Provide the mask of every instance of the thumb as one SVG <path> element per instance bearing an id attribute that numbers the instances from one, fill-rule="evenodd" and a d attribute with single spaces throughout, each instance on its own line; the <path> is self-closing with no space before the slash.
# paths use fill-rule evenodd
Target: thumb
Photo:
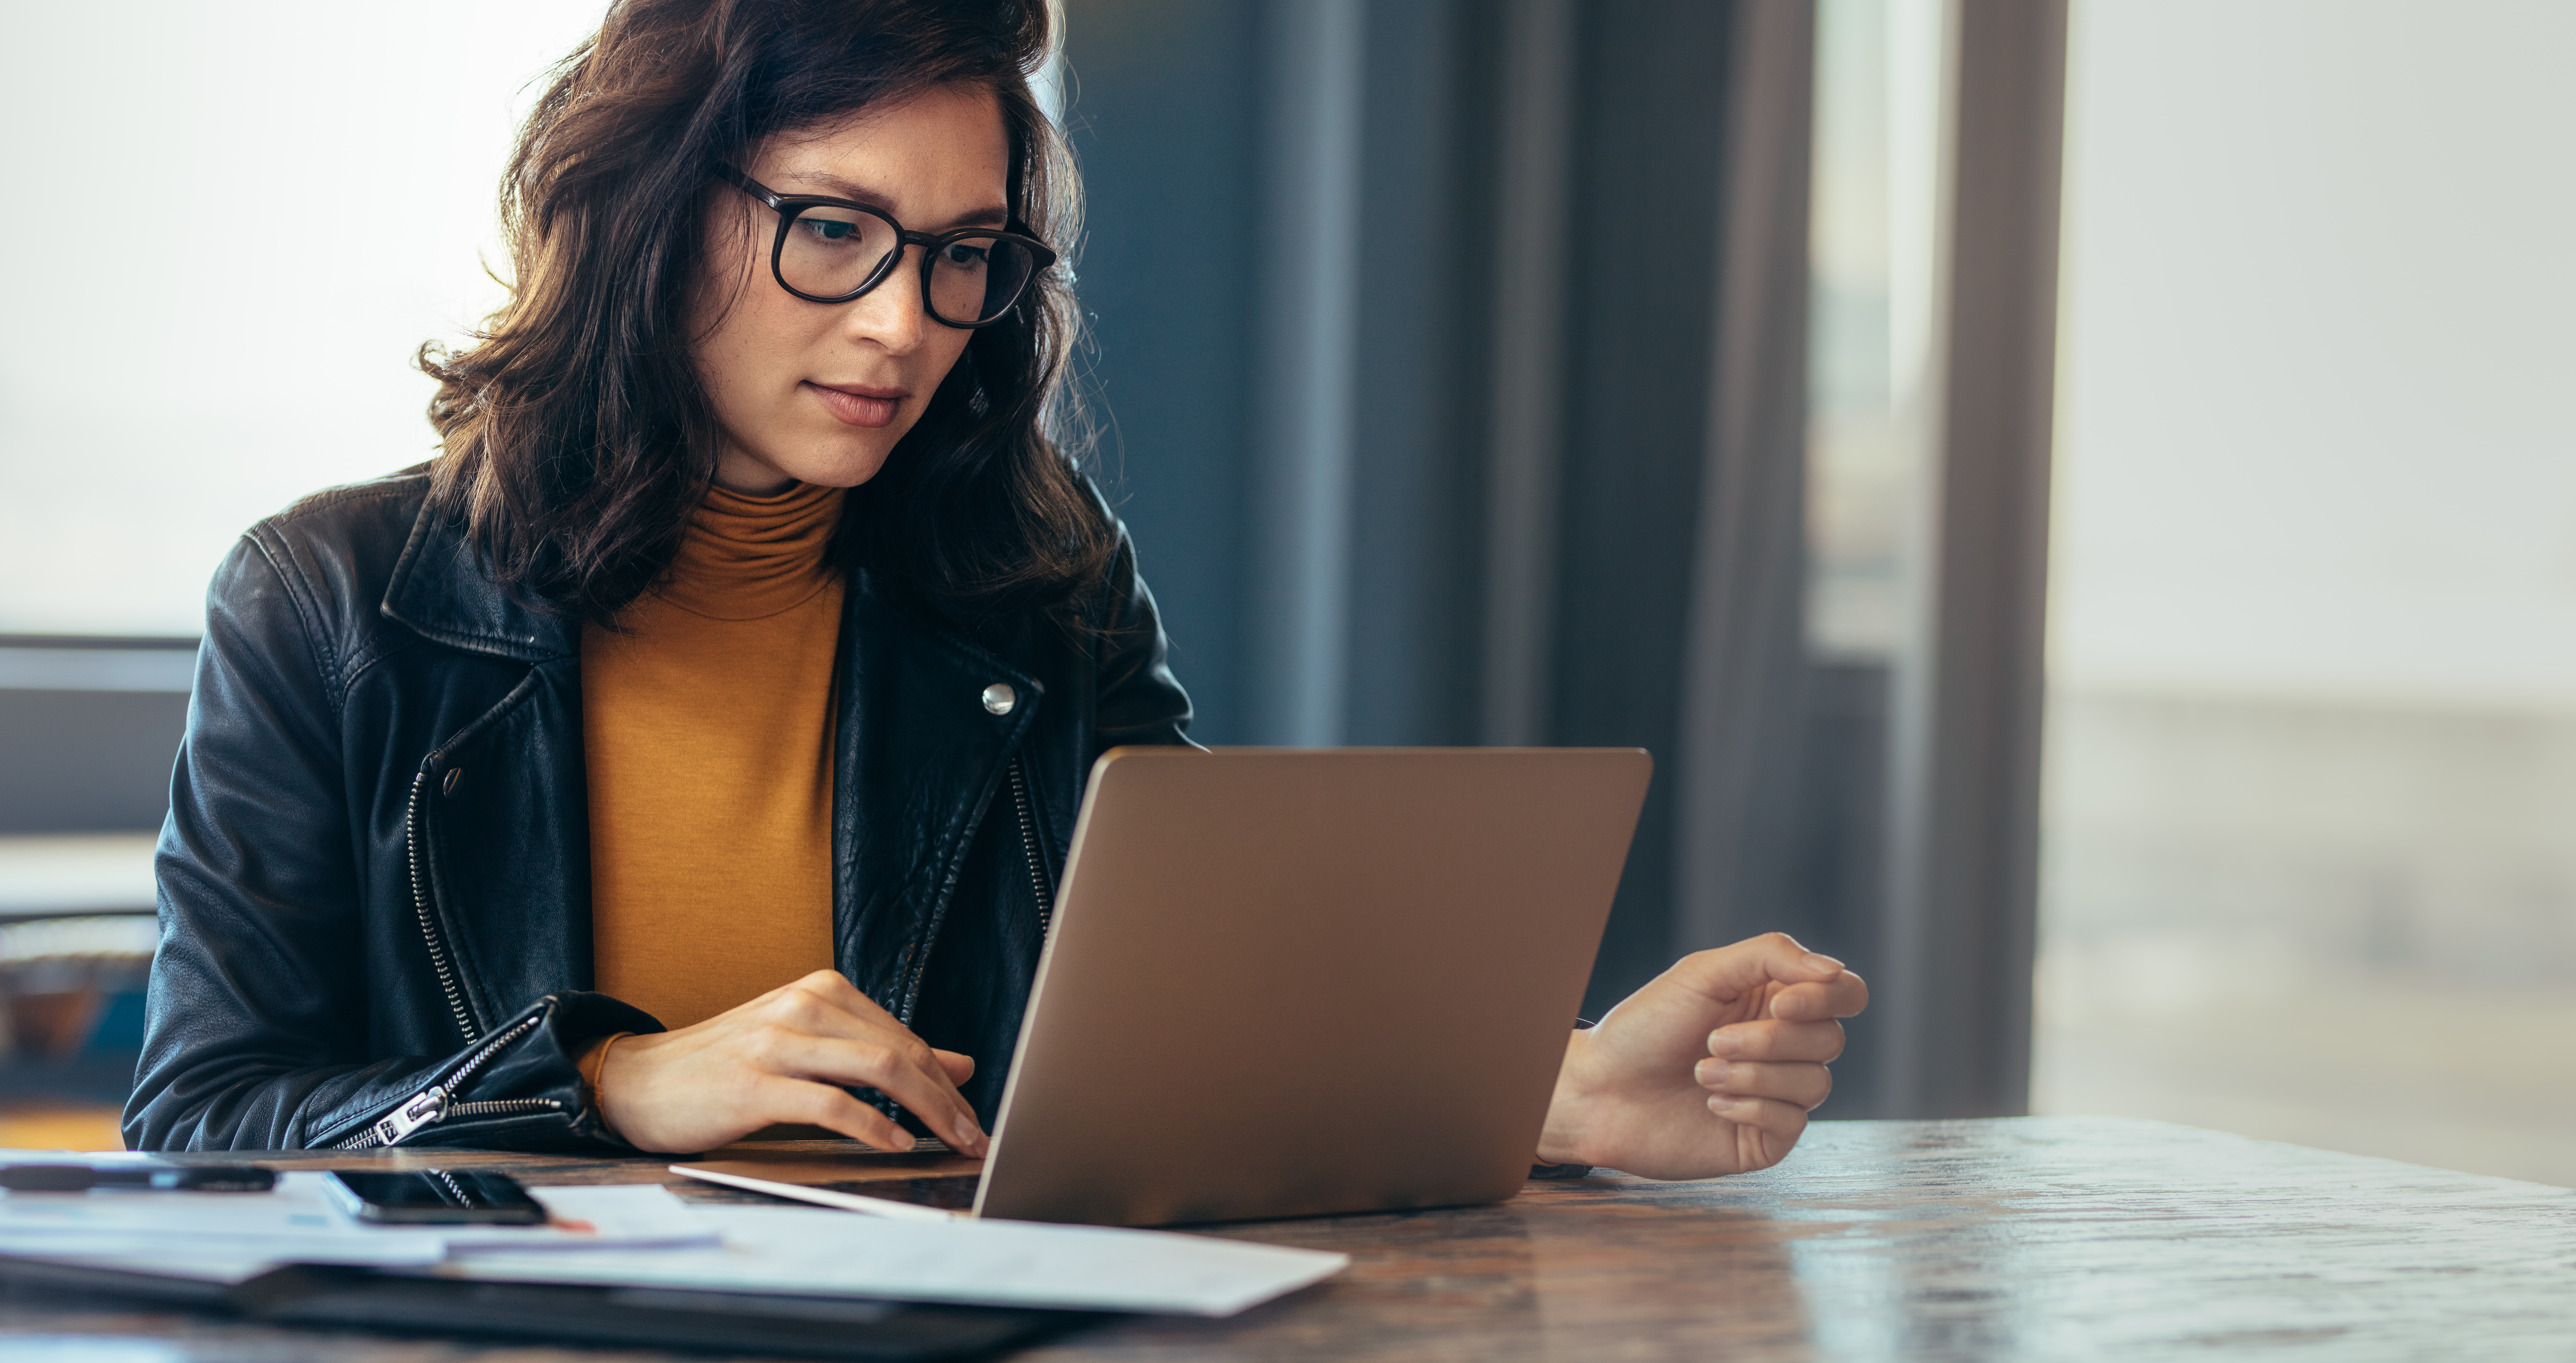
<path id="1" fill-rule="evenodd" d="M 1667 972 L 1680 984 L 1713 1000 L 1729 1000 L 1741 997 L 1771 983 L 1793 984 L 1831 980 L 1844 972 L 1843 962 L 1808 950 L 1786 933 L 1774 932 L 1723 947 L 1697 952 L 1683 958 Z"/>
<path id="2" fill-rule="evenodd" d="M 968 1081 L 976 1070 L 976 1063 L 973 1058 L 963 1054 L 934 1048 L 932 1052 L 947 1074 L 953 1084 L 962 1084 Z"/>

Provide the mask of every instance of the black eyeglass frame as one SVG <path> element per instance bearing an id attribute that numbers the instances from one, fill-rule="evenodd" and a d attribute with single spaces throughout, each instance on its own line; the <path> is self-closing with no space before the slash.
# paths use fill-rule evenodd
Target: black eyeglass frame
<path id="1" fill-rule="evenodd" d="M 1020 231 L 971 226 L 936 235 L 906 229 L 891 213 L 867 204 L 829 196 L 779 195 L 729 164 L 718 162 L 714 168 L 717 175 L 774 211 L 780 219 L 771 254 L 772 276 L 781 288 L 799 299 L 824 304 L 840 304 L 862 297 L 883 283 L 893 272 L 908 246 L 924 247 L 919 271 L 924 312 L 940 324 L 959 329 L 979 329 L 1005 320 L 1041 273 L 1055 265 L 1059 255 L 1043 242 Z M 784 278 L 783 249 L 797 218 L 808 210 L 825 207 L 863 212 L 887 224 L 894 231 L 898 246 L 884 257 L 857 288 L 837 296 L 816 295 L 796 288 Z M 1030 250 L 1035 263 L 1016 296 L 992 318 L 976 322 L 959 322 L 940 314 L 931 294 L 931 275 L 939 251 L 949 244 L 966 239 L 1005 239 Z"/>

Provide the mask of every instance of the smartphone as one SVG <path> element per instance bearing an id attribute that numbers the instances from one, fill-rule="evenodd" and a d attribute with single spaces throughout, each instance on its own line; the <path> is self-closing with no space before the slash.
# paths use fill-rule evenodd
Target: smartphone
<path id="1" fill-rule="evenodd" d="M 470 1170 L 429 1170 L 401 1171 L 330 1171 L 330 1190 L 350 1214 L 363 1221 L 379 1224 L 543 1224 L 547 1213 L 514 1179 L 502 1174 Z"/>

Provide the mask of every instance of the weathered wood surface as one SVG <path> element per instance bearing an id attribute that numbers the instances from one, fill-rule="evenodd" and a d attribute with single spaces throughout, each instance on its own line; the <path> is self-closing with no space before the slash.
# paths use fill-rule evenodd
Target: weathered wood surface
<path id="1" fill-rule="evenodd" d="M 1670 1186 L 1619 1177 L 1540 1185 L 1504 1206 L 1235 1226 L 1221 1234 L 1351 1252 L 1355 1266 L 1338 1279 L 1227 1321 L 1121 1318 L 1021 1356 L 1030 1360 L 1333 1359 L 2013 1359 L 2203 1357 L 2576 1358 L 2576 1192 L 2120 1119 L 2045 1118 L 1962 1122 L 1819 1123 L 1785 1166 L 1756 1176 Z M 0 1356 L 34 1362 L 90 1356 L 163 1360 L 607 1359 L 638 1355 L 269 1330 L 204 1318 L 13 1300 L 0 1307 Z M 656 1176 L 661 1164 L 476 1155 L 535 1184 L 636 1181 Z M 704 1200 L 761 1200 L 683 1180 L 682 1193 Z M 827 1153 L 819 1142 L 767 1150 L 770 1160 Z M 351 1165 L 350 1157 L 287 1156 L 296 1163 Z"/>

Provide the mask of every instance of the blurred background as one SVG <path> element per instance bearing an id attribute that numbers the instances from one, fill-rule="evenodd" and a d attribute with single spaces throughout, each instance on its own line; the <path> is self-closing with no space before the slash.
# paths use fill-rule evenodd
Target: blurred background
<path id="1" fill-rule="evenodd" d="M 2548 0 L 1574 0 L 1065 0 L 1065 53 L 1050 79 L 1092 196 L 1078 271 L 1092 330 L 1079 373 L 1100 430 L 1089 460 L 1136 533 L 1209 743 L 1637 743 L 1659 770 L 1589 999 L 1604 1007 L 1683 951 L 1782 926 L 1873 979 L 1828 1117 L 2118 1112 L 2559 1184 L 2576 1184 L 2576 422 L 2570 403 L 2576 11 Z M 0 58 L 14 325 L 0 347 L 0 1145 L 113 1145 L 153 938 L 151 864 L 208 572 L 240 529 L 304 492 L 427 457 L 419 342 L 460 336 L 494 301 L 493 183 L 535 79 L 597 23 L 600 0 L 465 0 L 434 15 L 299 0 L 14 8 Z M 114 51 L 119 97 L 95 99 L 96 54 Z"/>

